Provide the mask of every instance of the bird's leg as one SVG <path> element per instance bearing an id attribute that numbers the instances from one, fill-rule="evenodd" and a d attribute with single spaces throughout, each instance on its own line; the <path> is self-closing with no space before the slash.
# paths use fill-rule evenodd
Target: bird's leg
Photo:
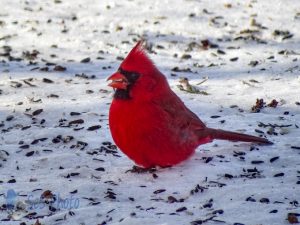
<path id="1" fill-rule="evenodd" d="M 153 173 L 157 171 L 157 169 L 155 167 L 145 168 L 134 165 L 132 168 L 132 169 L 126 171 L 127 174 L 127 172 L 136 173 L 140 173 L 138 174 L 143 173 Z"/>

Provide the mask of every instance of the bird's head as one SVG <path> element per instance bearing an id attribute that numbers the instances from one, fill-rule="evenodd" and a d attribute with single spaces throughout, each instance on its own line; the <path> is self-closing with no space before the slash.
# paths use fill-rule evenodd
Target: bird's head
<path id="1" fill-rule="evenodd" d="M 111 81 L 108 85 L 115 89 L 114 99 L 128 99 L 141 97 L 141 95 L 149 95 L 153 89 L 160 80 L 165 80 L 165 78 L 159 71 L 152 62 L 147 55 L 143 46 L 145 42 L 139 41 L 123 61 L 116 72 L 109 77 L 106 81 Z"/>

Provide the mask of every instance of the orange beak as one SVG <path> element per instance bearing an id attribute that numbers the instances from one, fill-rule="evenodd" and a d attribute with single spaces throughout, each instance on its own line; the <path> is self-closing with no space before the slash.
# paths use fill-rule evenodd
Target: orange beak
<path id="1" fill-rule="evenodd" d="M 129 83 L 126 77 L 120 73 L 118 72 L 115 73 L 108 78 L 107 77 L 107 81 L 111 81 L 112 82 L 108 84 L 108 86 L 118 89 L 127 89 L 127 87 L 129 84 Z"/>

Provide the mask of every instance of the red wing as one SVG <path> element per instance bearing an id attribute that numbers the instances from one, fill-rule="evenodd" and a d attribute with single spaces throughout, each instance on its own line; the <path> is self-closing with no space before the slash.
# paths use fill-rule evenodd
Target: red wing
<path id="1" fill-rule="evenodd" d="M 164 110 L 164 111 L 168 116 L 174 124 L 172 125 L 175 127 L 179 127 L 183 129 L 187 127 L 193 128 L 193 130 L 201 130 L 205 128 L 206 127 L 204 123 L 199 119 L 197 115 L 187 108 L 181 100 L 176 94 L 172 92 L 168 92 L 168 94 L 164 96 L 160 96 L 160 98 L 154 100 L 154 103 Z"/>

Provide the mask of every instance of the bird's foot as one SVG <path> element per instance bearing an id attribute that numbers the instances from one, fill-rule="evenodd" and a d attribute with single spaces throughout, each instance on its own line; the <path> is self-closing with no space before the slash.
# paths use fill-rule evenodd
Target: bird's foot
<path id="1" fill-rule="evenodd" d="M 128 172 L 135 173 L 139 173 L 137 174 L 144 173 L 153 173 L 157 171 L 157 169 L 155 167 L 145 168 L 134 165 L 132 168 L 132 169 L 126 171 L 126 173 Z"/>

